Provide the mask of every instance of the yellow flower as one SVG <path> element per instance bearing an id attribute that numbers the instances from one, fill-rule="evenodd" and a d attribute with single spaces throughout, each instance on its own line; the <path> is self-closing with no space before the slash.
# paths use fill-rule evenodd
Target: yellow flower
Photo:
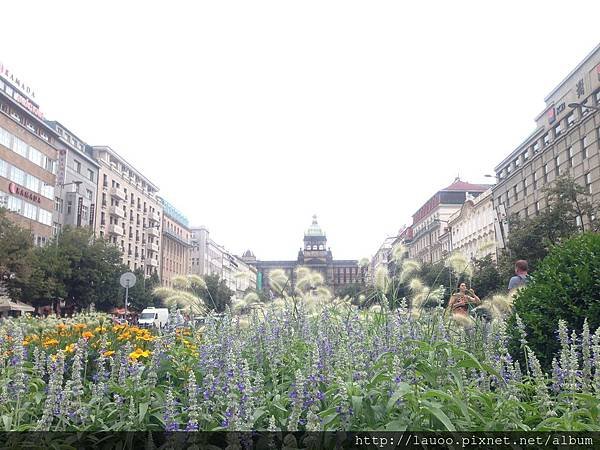
<path id="1" fill-rule="evenodd" d="M 22 345 L 24 346 L 26 346 L 31 342 L 26 339 L 24 339 Z"/>
<path id="2" fill-rule="evenodd" d="M 43 343 L 44 346 L 47 347 L 55 345 L 58 345 L 59 341 L 55 339 L 46 339 Z"/>
<path id="3" fill-rule="evenodd" d="M 51 354 L 51 358 L 53 362 L 57 360 L 56 359 L 58 358 L 58 355 L 56 354 L 52 355 Z"/>
<path id="4" fill-rule="evenodd" d="M 72 344 L 67 345 L 65 348 L 65 352 L 70 353 L 74 352 L 75 346 L 76 345 L 72 343 Z"/>
<path id="5" fill-rule="evenodd" d="M 82 336 L 83 338 L 88 339 L 92 338 L 94 336 L 92 332 L 87 331 L 82 334 Z"/>
<path id="6" fill-rule="evenodd" d="M 136 360 L 141 357 L 147 357 L 151 355 L 150 351 L 146 350 L 145 351 L 140 348 L 137 348 L 134 352 L 130 353 L 129 357 L 132 359 Z"/>
<path id="7" fill-rule="evenodd" d="M 103 356 L 108 357 L 114 354 L 115 352 L 112 350 L 108 350 L 103 353 Z"/>

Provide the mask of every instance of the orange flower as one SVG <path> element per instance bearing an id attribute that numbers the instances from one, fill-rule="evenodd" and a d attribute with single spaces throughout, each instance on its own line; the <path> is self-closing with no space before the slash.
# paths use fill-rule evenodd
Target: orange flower
<path id="1" fill-rule="evenodd" d="M 93 337 L 94 335 L 94 334 L 88 331 L 84 332 L 81 336 L 87 340 Z"/>
<path id="2" fill-rule="evenodd" d="M 103 356 L 108 357 L 114 354 L 115 352 L 112 350 L 108 350 L 103 353 Z"/>
<path id="3" fill-rule="evenodd" d="M 76 330 L 82 330 L 86 328 L 86 325 L 82 323 L 78 323 L 78 324 L 73 325 L 73 328 Z"/>

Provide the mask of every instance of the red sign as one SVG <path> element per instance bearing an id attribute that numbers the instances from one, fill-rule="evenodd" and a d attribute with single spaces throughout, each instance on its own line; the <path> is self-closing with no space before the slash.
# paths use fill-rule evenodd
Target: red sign
<path id="1" fill-rule="evenodd" d="M 12 194 L 18 195 L 23 197 L 33 202 L 41 203 L 41 197 L 37 194 L 31 192 L 23 188 L 18 186 L 14 183 L 10 183 L 9 186 L 9 192 Z"/>
<path id="2" fill-rule="evenodd" d="M 553 106 L 547 113 L 547 116 L 549 124 L 552 124 L 556 119 L 555 110 Z"/>

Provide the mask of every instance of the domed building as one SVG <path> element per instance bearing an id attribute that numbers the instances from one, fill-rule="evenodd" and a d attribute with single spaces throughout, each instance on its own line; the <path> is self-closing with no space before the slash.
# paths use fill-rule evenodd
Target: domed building
<path id="1" fill-rule="evenodd" d="M 243 256 L 244 261 L 257 268 L 257 290 L 270 290 L 268 275 L 270 271 L 277 269 L 283 269 L 290 280 L 291 288 L 295 287 L 296 277 L 295 270 L 299 267 L 306 267 L 322 274 L 327 286 L 335 291 L 349 284 L 364 283 L 367 271 L 363 268 L 359 268 L 357 260 L 333 260 L 331 249 L 327 247 L 327 238 L 317 221 L 317 216 L 313 214 L 312 223 L 304 234 L 303 247 L 298 250 L 297 260 L 269 261 L 257 260 L 254 254 L 248 249 Z"/>

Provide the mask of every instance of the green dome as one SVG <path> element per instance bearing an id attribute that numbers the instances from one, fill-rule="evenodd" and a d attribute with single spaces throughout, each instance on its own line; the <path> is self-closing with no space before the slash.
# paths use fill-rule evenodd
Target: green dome
<path id="1" fill-rule="evenodd" d="M 313 214 L 313 220 L 311 225 L 305 233 L 305 236 L 325 236 L 324 232 L 322 230 L 317 221 L 317 216 Z"/>

